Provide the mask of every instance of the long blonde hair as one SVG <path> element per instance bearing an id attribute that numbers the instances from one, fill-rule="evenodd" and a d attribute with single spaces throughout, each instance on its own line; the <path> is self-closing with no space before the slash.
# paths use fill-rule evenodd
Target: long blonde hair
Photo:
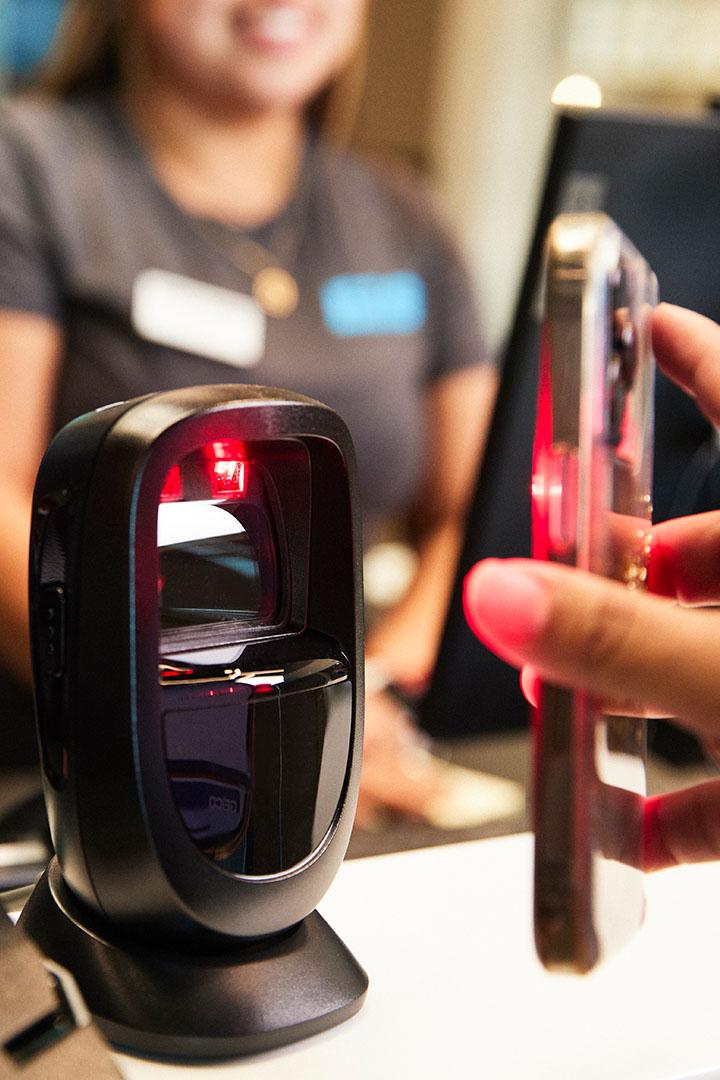
<path id="1" fill-rule="evenodd" d="M 127 5 L 121 0 L 68 0 L 54 45 L 33 83 L 34 88 L 45 96 L 62 99 L 82 94 L 94 95 L 115 90 L 121 82 L 121 34 Z M 363 32 L 361 42 L 343 71 L 309 103 L 306 111 L 311 124 L 334 142 L 347 143 L 351 137 L 364 86 L 367 49 L 367 33 Z"/>

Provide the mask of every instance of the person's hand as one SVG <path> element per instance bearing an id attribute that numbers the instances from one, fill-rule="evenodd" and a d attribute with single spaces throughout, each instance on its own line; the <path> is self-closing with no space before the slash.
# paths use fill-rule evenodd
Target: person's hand
<path id="1" fill-rule="evenodd" d="M 371 829 L 377 825 L 387 811 L 415 820 L 424 820 L 430 806 L 445 793 L 445 783 L 439 764 L 436 768 L 427 746 L 427 737 L 418 728 L 411 713 L 390 692 L 369 692 L 366 697 L 363 760 L 356 820 L 360 827 Z"/>
<path id="2" fill-rule="evenodd" d="M 476 565 L 466 577 L 465 612 L 474 632 L 506 661 L 524 669 L 523 682 L 530 691 L 535 676 L 559 685 L 584 689 L 622 710 L 676 718 L 711 746 L 720 744 L 720 611 L 688 610 L 691 605 L 720 604 L 720 511 L 664 523 L 654 528 L 648 579 L 655 596 L 631 593 L 623 586 L 571 568 L 523 560 L 487 560 Z M 644 866 L 648 870 L 683 862 L 720 858 L 720 781 L 712 781 L 695 788 L 649 799 L 646 805 Z M 657 360 L 666 373 L 692 396 L 713 424 L 720 426 L 720 327 L 703 316 L 662 304 L 653 317 L 653 343 Z"/>

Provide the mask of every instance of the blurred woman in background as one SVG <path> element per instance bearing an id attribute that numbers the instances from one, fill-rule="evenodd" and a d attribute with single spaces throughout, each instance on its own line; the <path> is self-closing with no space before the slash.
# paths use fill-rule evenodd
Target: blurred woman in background
<path id="1" fill-rule="evenodd" d="M 75 0 L 69 3 L 53 55 L 35 92 L 4 103 L 0 125 L 0 347 L 4 381 L 0 405 L 0 575 L 0 656 L 18 689 L 5 724 L 9 758 L 23 741 L 13 720 L 29 685 L 26 582 L 31 495 L 37 464 L 52 433 L 74 416 L 109 402 L 184 385 L 239 381 L 287 387 L 325 401 L 344 417 L 356 443 L 367 542 L 379 535 L 385 521 L 413 513 L 419 529 L 417 574 L 405 596 L 368 634 L 367 752 L 360 814 L 384 805 L 421 817 L 441 791 L 442 779 L 417 753 L 419 736 L 387 687 L 420 690 L 432 671 L 457 560 L 465 507 L 490 413 L 497 377 L 484 357 L 471 288 L 455 249 L 417 182 L 371 169 L 338 144 L 337 135 L 355 99 L 367 0 Z M 216 302 L 230 290 L 234 330 L 225 331 Z M 187 324 L 191 309 L 203 329 Z"/>

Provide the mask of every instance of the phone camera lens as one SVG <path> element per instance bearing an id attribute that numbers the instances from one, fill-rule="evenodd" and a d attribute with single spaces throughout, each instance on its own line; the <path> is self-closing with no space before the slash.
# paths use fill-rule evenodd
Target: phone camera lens
<path id="1" fill-rule="evenodd" d="M 616 317 L 616 332 L 613 344 L 614 350 L 620 361 L 620 377 L 626 387 L 629 391 L 634 383 L 637 367 L 637 356 L 635 327 L 625 311 L 621 317 L 621 325 L 618 327 L 618 321 Z"/>

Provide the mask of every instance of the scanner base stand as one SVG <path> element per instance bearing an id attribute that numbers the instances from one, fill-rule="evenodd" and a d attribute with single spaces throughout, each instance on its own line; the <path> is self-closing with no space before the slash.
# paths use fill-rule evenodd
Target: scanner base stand
<path id="1" fill-rule="evenodd" d="M 32 892 L 19 923 L 44 954 L 72 972 L 97 1025 L 117 1049 L 143 1056 L 208 1060 L 248 1054 L 276 1048 L 335 1026 L 357 1012 L 363 1003 L 368 985 L 367 975 L 327 923 L 314 911 L 288 933 L 212 952 L 154 945 L 113 935 L 86 913 L 65 885 L 55 858 Z"/>

